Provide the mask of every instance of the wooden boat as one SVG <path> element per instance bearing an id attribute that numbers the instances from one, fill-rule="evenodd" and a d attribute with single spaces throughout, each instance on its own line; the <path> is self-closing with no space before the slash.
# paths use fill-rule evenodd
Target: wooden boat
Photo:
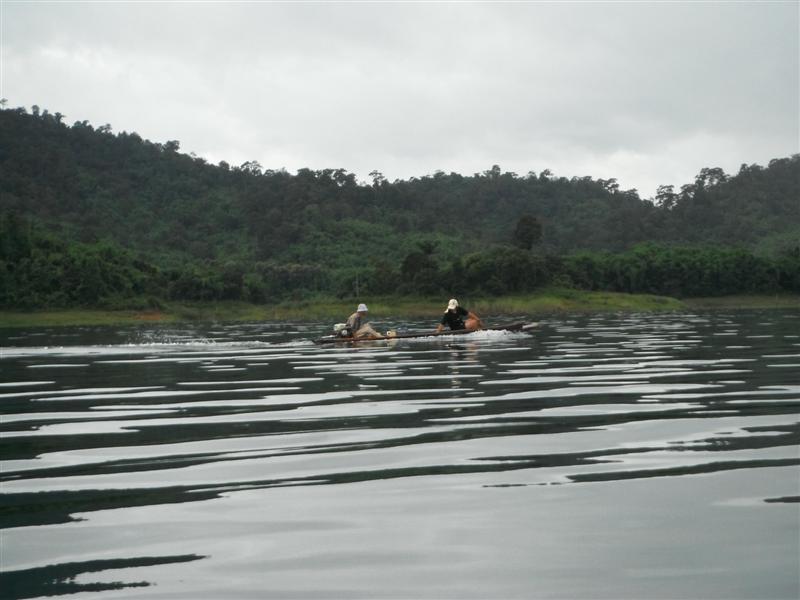
<path id="1" fill-rule="evenodd" d="M 318 339 L 312 340 L 317 344 L 349 344 L 380 341 L 389 341 L 399 339 L 428 338 L 446 336 L 468 336 L 475 333 L 491 331 L 520 332 L 527 332 L 535 328 L 538 324 L 534 322 L 519 322 L 502 326 L 492 327 L 479 330 L 444 330 L 440 332 L 423 331 L 399 333 L 391 334 L 392 332 L 381 338 L 355 338 L 351 336 L 345 337 L 330 335 Z"/>

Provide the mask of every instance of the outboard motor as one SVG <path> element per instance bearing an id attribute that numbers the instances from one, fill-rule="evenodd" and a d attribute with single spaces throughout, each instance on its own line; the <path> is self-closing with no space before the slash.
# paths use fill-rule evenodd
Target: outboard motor
<path id="1" fill-rule="evenodd" d="M 338 323 L 334 325 L 334 334 L 338 337 L 346 338 L 348 337 L 352 337 L 352 330 L 348 327 L 346 323 Z"/>

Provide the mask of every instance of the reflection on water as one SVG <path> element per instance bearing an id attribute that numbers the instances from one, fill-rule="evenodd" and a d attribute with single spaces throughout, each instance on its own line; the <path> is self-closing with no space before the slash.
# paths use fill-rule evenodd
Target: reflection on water
<path id="1" fill-rule="evenodd" d="M 799 500 L 800 312 L 773 311 L 707 315 L 605 316 L 550 319 L 531 335 L 484 332 L 474 336 L 369 343 L 358 347 L 320 347 L 310 343 L 324 328 L 310 325 L 242 324 L 164 330 L 136 328 L 74 328 L 0 332 L 0 405 L 2 409 L 2 597 L 24 598 L 71 594 L 123 598 L 319 597 L 792 598 L 800 595 Z"/>

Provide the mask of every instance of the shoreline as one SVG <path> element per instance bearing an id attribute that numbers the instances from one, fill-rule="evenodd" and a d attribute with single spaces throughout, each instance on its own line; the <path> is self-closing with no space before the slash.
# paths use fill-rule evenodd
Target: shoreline
<path id="1" fill-rule="evenodd" d="M 258 305 L 239 302 L 204 303 L 200 302 L 171 303 L 160 309 L 147 310 L 57 309 L 22 311 L 0 310 L 0 328 L 120 325 L 170 324 L 200 322 L 245 321 L 280 321 L 284 320 L 307 321 L 342 321 L 354 310 L 355 300 L 316 299 L 268 305 Z M 462 298 L 461 304 L 489 319 L 495 314 L 532 317 L 551 315 L 614 312 L 674 312 L 700 310 L 800 309 L 800 295 L 789 294 L 773 295 L 742 295 L 707 298 L 678 299 L 662 296 L 608 292 L 591 292 L 568 289 L 549 289 L 532 294 L 491 298 Z M 364 298 L 373 318 L 439 318 L 446 298 Z"/>

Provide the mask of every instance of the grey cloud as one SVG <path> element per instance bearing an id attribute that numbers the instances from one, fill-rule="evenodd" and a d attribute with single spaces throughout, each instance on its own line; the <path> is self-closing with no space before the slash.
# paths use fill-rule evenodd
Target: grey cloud
<path id="1" fill-rule="evenodd" d="M 230 163 L 254 158 L 269 168 L 343 167 L 364 178 L 373 168 L 392 178 L 426 175 L 438 169 L 472 173 L 497 164 L 520 173 L 550 168 L 563 175 L 613 177 L 648 196 L 658 183 L 685 183 L 703 166 L 737 167 L 740 162 L 761 162 L 798 151 L 798 5 L 789 3 L 389 4 L 118 3 L 4 4 L 4 94 L 15 105 L 36 103 L 76 119 L 112 124 L 156 140 L 181 139 L 183 149 Z"/>

